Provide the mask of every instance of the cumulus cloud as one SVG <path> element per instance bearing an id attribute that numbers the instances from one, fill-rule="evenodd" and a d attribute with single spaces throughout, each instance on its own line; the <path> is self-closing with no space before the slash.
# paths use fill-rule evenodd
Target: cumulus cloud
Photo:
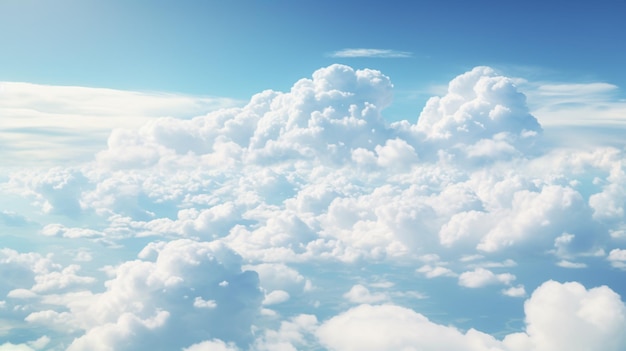
<path id="1" fill-rule="evenodd" d="M 527 297 L 526 287 L 551 277 L 552 270 L 537 271 L 529 283 L 528 259 L 569 268 L 605 266 L 623 267 L 624 209 L 626 205 L 623 146 L 571 145 L 566 149 L 543 139 L 552 137 L 531 114 L 516 81 L 482 66 L 454 78 L 440 97 L 431 98 L 417 120 L 387 123 L 384 114 L 392 99 L 392 81 L 380 71 L 331 64 L 300 80 L 285 92 L 265 91 L 253 96 L 247 103 L 186 119 L 172 112 L 171 117 L 145 119 L 140 126 L 123 124 L 109 135 L 108 142 L 91 163 L 34 170 L 26 168 L 10 174 L 0 188 L 3 195 L 0 223 L 12 231 L 5 244 L 37 240 L 41 253 L 0 249 L 1 295 L 3 310 L 17 327 L 51 336 L 49 348 L 70 350 L 163 348 L 284 350 L 313 349 L 320 343 L 329 349 L 442 349 L 441 344 L 457 350 L 545 350 L 549 338 L 530 327 L 540 325 L 541 315 L 527 312 L 527 328 L 501 341 L 485 333 L 438 324 L 400 304 L 415 306 L 415 298 L 438 295 L 438 284 L 450 284 L 450 299 L 468 288 L 490 287 L 508 297 Z M 608 290 L 576 289 L 567 308 L 584 306 L 591 293 L 603 295 L 597 305 L 621 309 Z M 541 302 L 540 297 L 569 285 L 545 283 L 526 301 L 527 311 Z M 584 312 L 566 318 L 607 319 L 607 324 L 618 324 L 620 318 Z M 418 280 L 420 293 L 408 291 L 409 281 Z M 360 305 L 331 317 L 346 304 Z M 446 279 L 426 280 L 437 277 L 455 277 L 458 284 Z M 590 341 L 602 332 L 591 328 Z M 352 345 L 352 339 L 365 333 L 366 337 Z"/>
<path id="2" fill-rule="evenodd" d="M 108 141 L 108 149 L 97 156 L 100 161 L 112 167 L 144 167 L 153 165 L 161 159 L 190 153 L 206 155 L 202 157 L 211 163 L 236 162 L 244 157 L 246 161 L 265 164 L 287 159 L 316 157 L 345 158 L 345 153 L 356 147 L 374 147 L 383 140 L 375 130 L 384 130 L 384 125 L 380 111 L 391 103 L 391 85 L 389 78 L 374 70 L 355 70 L 348 66 L 333 65 L 315 71 L 311 79 L 302 79 L 295 83 L 290 92 L 284 93 L 268 91 L 255 95 L 246 106 L 216 112 L 189 120 L 160 119 L 147 124 L 138 130 L 119 130 L 113 133 Z"/>
<path id="3" fill-rule="evenodd" d="M 506 336 L 503 342 L 512 350 L 522 350 L 545 351 L 557 349 L 563 349 L 580 351 L 593 349 L 612 350 L 622 350 L 626 345 L 626 338 L 623 331 L 626 326 L 626 307 L 617 294 L 609 288 L 605 286 L 589 289 L 576 282 L 560 283 L 553 281 L 548 281 L 536 289 L 525 304 L 526 322 L 526 329 L 525 333 L 511 334 Z"/>
<path id="4" fill-rule="evenodd" d="M 237 255 L 219 243 L 196 242 L 190 239 L 149 244 L 139 255 L 143 259 L 125 262 L 109 271 L 114 277 L 105 283 L 105 292 L 76 294 L 69 298 L 47 297 L 47 302 L 62 306 L 70 312 L 60 312 L 53 310 L 34 312 L 25 318 L 29 322 L 38 325 L 56 324 L 60 328 L 85 332 L 71 343 L 67 350 L 133 350 L 139 347 L 150 347 L 174 349 L 183 347 L 195 341 L 200 342 L 208 336 L 245 344 L 249 337 L 249 327 L 260 306 L 262 297 L 258 284 L 258 277 L 255 272 L 241 270 L 241 260 Z M 229 280 L 229 286 L 219 286 L 220 282 Z"/>
<path id="5" fill-rule="evenodd" d="M 361 350 L 453 350 L 484 351 L 491 350 L 514 351 L 542 351 L 564 349 L 580 351 L 600 348 L 604 350 L 619 350 L 626 346 L 626 339 L 622 332 L 626 322 L 626 307 L 617 294 L 605 286 L 594 288 L 588 290 L 579 283 L 562 283 L 548 281 L 536 289 L 524 305 L 526 315 L 524 332 L 510 334 L 499 340 L 489 335 L 473 329 L 463 332 L 453 327 L 441 325 L 433 322 L 421 314 L 409 309 L 394 305 L 360 305 L 329 319 L 320 326 L 316 333 L 321 343 L 329 349 L 338 351 Z M 517 287 L 511 295 L 520 296 L 524 287 Z"/>
<path id="6" fill-rule="evenodd" d="M 333 350 L 342 351 L 359 350 L 363 351 L 372 350 L 380 351 L 385 350 L 450 350 L 486 350 L 490 347 L 497 345 L 497 341 L 492 337 L 472 329 L 464 333 L 452 327 L 443 326 L 432 322 L 422 315 L 409 309 L 393 305 L 382 305 L 374 306 L 365 304 L 353 308 L 332 318 L 321 325 L 317 331 L 317 336 L 324 347 Z"/>

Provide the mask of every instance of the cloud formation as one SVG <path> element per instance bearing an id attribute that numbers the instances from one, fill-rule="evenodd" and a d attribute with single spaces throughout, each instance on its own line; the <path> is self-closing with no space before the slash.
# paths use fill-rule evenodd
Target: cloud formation
<path id="1" fill-rule="evenodd" d="M 149 119 L 139 126 L 126 125 L 111 132 L 106 146 L 89 162 L 13 172 L 0 187 L 6 199 L 21 199 L 20 205 L 0 208 L 0 225 L 22 240 L 27 237 L 44 243 L 40 252 L 5 248 L 0 251 L 0 271 L 6 278 L 0 286 L 0 307 L 15 324 L 9 333 L 25 333 L 30 339 L 7 339 L 15 345 L 47 336 L 52 349 L 84 350 L 181 349 L 265 350 L 325 347 L 332 350 L 442 349 L 441 344 L 457 350 L 545 350 L 599 344 L 612 351 L 625 346 L 615 331 L 624 326 L 619 286 L 586 289 L 580 282 L 560 283 L 549 280 L 565 271 L 584 281 L 592 269 L 617 271 L 624 268 L 624 210 L 626 206 L 624 149 L 602 144 L 564 147 L 549 142 L 550 134 L 531 113 L 515 81 L 487 67 L 478 67 L 453 79 L 442 96 L 430 99 L 416 121 L 385 122 L 384 113 L 393 96 L 391 79 L 378 71 L 331 64 L 296 82 L 288 92 L 263 91 L 238 107 L 221 109 L 191 118 L 176 116 Z M 464 317 L 463 309 L 448 311 L 449 323 L 435 322 L 423 301 L 474 295 L 497 305 L 527 297 L 527 290 L 534 291 L 525 303 L 525 326 L 501 339 L 475 329 L 451 326 Z M 574 345 L 553 328 L 560 323 L 578 336 Z M 548 307 L 554 296 L 566 296 L 558 309 Z M 496 317 L 491 330 L 504 328 Z M 520 308 L 512 318 L 524 317 Z"/>
<path id="2" fill-rule="evenodd" d="M 620 350 L 626 346 L 626 338 L 622 332 L 626 324 L 626 307 L 617 294 L 605 286 L 587 290 L 579 283 L 562 283 L 548 281 L 536 289 L 525 304 L 526 320 L 525 332 L 506 335 L 502 341 L 472 328 L 464 332 L 453 327 L 441 325 L 431 321 L 423 315 L 407 308 L 394 305 L 373 305 L 363 304 L 340 314 L 323 323 L 316 332 L 322 344 L 329 349 L 339 351 L 362 350 L 433 350 L 486 351 L 492 350 L 509 351 L 545 351 L 565 348 L 569 350 L 581 351 L 595 349 L 599 347 L 604 350 Z"/>

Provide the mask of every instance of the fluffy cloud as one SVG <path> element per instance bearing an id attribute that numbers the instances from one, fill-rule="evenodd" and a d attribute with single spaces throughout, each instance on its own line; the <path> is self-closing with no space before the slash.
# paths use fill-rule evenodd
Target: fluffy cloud
<path id="1" fill-rule="evenodd" d="M 524 96 L 516 87 L 511 79 L 499 75 L 490 67 L 477 67 L 471 71 L 459 76 L 450 82 L 447 94 L 442 97 L 431 98 L 420 115 L 415 130 L 436 144 L 457 148 L 471 158 L 497 158 L 515 155 L 517 150 L 527 150 L 534 142 L 535 137 L 541 132 L 541 127 L 535 118 L 529 113 Z"/>
<path id="2" fill-rule="evenodd" d="M 341 65 L 333 65 L 316 71 L 311 79 L 300 79 L 287 94 L 269 91 L 255 95 L 246 106 L 216 112 L 189 120 L 160 119 L 147 124 L 139 130 L 116 130 L 108 140 L 108 149 L 97 156 L 101 162 L 114 168 L 141 167 L 151 166 L 160 161 L 189 153 L 204 155 L 203 159 L 214 164 L 244 159 L 248 162 L 272 163 L 294 158 L 328 157 L 341 160 L 352 148 L 361 147 L 372 148 L 384 140 L 376 130 L 384 130 L 384 124 L 379 112 L 391 102 L 391 85 L 389 78 L 374 70 L 357 70 Z"/>
<path id="3" fill-rule="evenodd" d="M 322 324 L 317 331 L 321 344 L 330 350 L 342 351 L 359 350 L 365 351 L 370 350 L 434 350 L 487 350 L 499 343 L 494 338 L 472 329 L 465 333 L 451 327 L 442 326 L 432 322 L 424 316 L 409 309 L 393 305 L 382 305 L 374 306 L 365 304 L 356 307 L 334 317 Z"/>
<path id="4" fill-rule="evenodd" d="M 597 349 L 608 350 L 620 350 L 626 347 L 626 337 L 623 332 L 626 327 L 626 307 L 618 295 L 609 288 L 605 286 L 594 288 L 588 290 L 579 283 L 560 283 L 552 281 L 548 281 L 536 289 L 525 304 L 526 322 L 526 332 L 508 335 L 503 342 L 513 351 L 522 350 L 545 351 L 559 349 L 578 351 Z"/>
<path id="5" fill-rule="evenodd" d="M 241 270 L 241 260 L 237 255 L 219 243 L 198 242 L 190 240 L 150 243 L 140 254 L 140 260 L 128 261 L 110 269 L 112 279 L 106 282 L 104 292 L 95 294 L 88 292 L 78 294 L 43 297 L 45 303 L 61 306 L 70 312 L 59 312 L 54 309 L 35 312 L 26 317 L 26 321 L 40 326 L 53 325 L 57 328 L 85 332 L 71 343 L 67 350 L 132 350 L 149 345 L 154 348 L 180 348 L 195 341 L 199 342 L 209 336 L 244 344 L 251 342 L 249 330 L 253 318 L 259 310 L 262 297 L 256 273 Z M 48 281 L 43 279 L 32 289 L 39 291 L 38 287 Z M 227 285 L 221 283 L 228 280 Z"/>
<path id="6" fill-rule="evenodd" d="M 622 332 L 626 324 L 626 307 L 617 294 L 605 286 L 587 290 L 578 283 L 562 283 L 548 281 L 536 289 L 525 304 L 526 320 L 525 332 L 509 334 L 502 341 L 473 329 L 463 332 L 453 327 L 436 324 L 421 314 L 403 307 L 392 305 L 360 305 L 338 315 L 323 323 L 316 332 L 322 345 L 334 351 L 364 350 L 433 350 L 486 351 L 490 350 L 511 351 L 542 351 L 562 349 L 579 351 L 596 349 L 609 350 L 620 350 L 626 346 L 626 338 Z"/>
<path id="7" fill-rule="evenodd" d="M 267 91 L 255 95 L 245 104 L 184 120 L 173 110 L 172 117 L 146 119 L 139 126 L 123 124 L 109 135 L 108 144 L 89 164 L 15 171 L 0 188 L 7 210 L 0 208 L 0 223 L 16 235 L 7 237 L 6 245 L 33 239 L 55 255 L 0 250 L 0 298 L 16 332 L 37 330 L 52 336 L 51 349 L 135 349 L 139 348 L 288 350 L 317 348 L 317 336 L 328 349 L 441 349 L 437 343 L 459 350 L 544 350 L 546 336 L 534 330 L 543 317 L 531 311 L 544 294 L 570 285 L 544 284 L 527 302 L 527 329 L 502 341 L 483 333 L 436 324 L 413 310 L 383 303 L 414 304 L 414 299 L 437 295 L 438 284 L 449 284 L 452 299 L 466 289 L 490 286 L 511 297 L 527 297 L 529 259 L 568 268 L 597 267 L 623 267 L 624 207 L 626 203 L 623 148 L 578 143 L 564 148 L 539 136 L 552 137 L 533 117 L 514 81 L 482 66 L 453 79 L 444 95 L 429 101 L 416 122 L 386 123 L 383 114 L 393 95 L 390 79 L 378 71 L 332 64 L 298 81 L 287 92 Z M 621 308 L 606 290 L 582 289 L 567 308 L 583 305 L 591 293 L 604 296 L 597 305 Z M 551 269 L 533 274 L 533 281 L 550 279 Z M 365 304 L 330 318 L 347 303 Z M 575 318 L 614 319 L 582 312 Z M 409 281 L 418 280 L 420 293 L 409 292 Z M 367 336 L 351 346 L 353 333 Z M 458 285 L 447 279 L 426 280 L 445 276 L 458 278 Z M 378 332 L 380 328 L 396 339 L 390 341 Z"/>

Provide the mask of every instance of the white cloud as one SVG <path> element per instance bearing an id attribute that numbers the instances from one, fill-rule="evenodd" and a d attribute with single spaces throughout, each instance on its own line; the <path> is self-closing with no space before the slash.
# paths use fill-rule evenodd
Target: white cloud
<path id="1" fill-rule="evenodd" d="M 205 341 L 192 345 L 183 349 L 183 351 L 237 351 L 239 350 L 234 344 L 230 343 L 226 343 L 218 339 L 212 339 L 214 340 Z"/>
<path id="2" fill-rule="evenodd" d="M 288 301 L 290 297 L 289 293 L 283 290 L 274 290 L 267 294 L 264 299 L 262 303 L 266 306 L 278 304 Z"/>
<path id="3" fill-rule="evenodd" d="M 40 338 L 20 344 L 15 344 L 8 342 L 0 344 L 0 351 L 28 351 L 43 350 L 49 343 L 51 339 L 47 336 L 42 336 Z"/>
<path id="4" fill-rule="evenodd" d="M 113 278 L 105 283 L 106 290 L 100 293 L 85 293 L 58 297 L 48 296 L 43 300 L 61 306 L 70 311 L 61 313 L 54 311 L 32 313 L 25 319 L 30 323 L 41 326 L 52 326 L 85 333 L 73 341 L 68 350 L 132 350 L 143 347 L 177 349 L 208 336 L 238 342 L 242 342 L 251 337 L 248 333 L 253 318 L 260 308 L 262 297 L 256 273 L 248 271 L 241 272 L 241 258 L 218 242 L 209 243 L 190 240 L 178 240 L 150 244 L 139 254 L 144 260 L 127 261 L 112 269 Z M 227 286 L 218 285 L 225 280 L 231 283 Z"/>
<path id="5" fill-rule="evenodd" d="M 625 270 L 626 270 L 626 250 L 622 249 L 614 249 L 609 252 L 609 254 L 607 258 L 613 267 L 619 268 Z"/>
<path id="6" fill-rule="evenodd" d="M 0 113 L 3 117 L 3 122 L 0 126 L 0 138 L 12 146 L 0 148 L 4 165 L 34 165 L 68 163 L 89 160 L 95 152 L 105 145 L 107 136 L 115 128 L 136 128 L 155 118 L 169 116 L 180 118 L 195 116 L 210 111 L 239 104 L 237 100 L 214 97 L 194 97 L 174 94 L 125 91 L 109 89 L 68 86 L 56 86 L 14 82 L 0 82 L 2 97 L 0 101 Z"/>
<path id="7" fill-rule="evenodd" d="M 295 83 L 287 92 L 266 91 L 252 97 L 247 104 L 188 119 L 167 118 L 151 119 L 139 127 L 128 125 L 111 133 L 107 145 L 96 157 L 96 162 L 37 170 L 25 168 L 14 173 L 0 186 L 1 202 L 0 225 L 10 226 L 5 246 L 32 238 L 44 254 L 0 249 L 0 297 L 5 297 L 0 333 L 10 333 L 22 327 L 50 336 L 49 349 L 64 349 L 74 341 L 74 349 L 212 348 L 267 350 L 315 349 L 316 334 L 329 349 L 351 349 L 348 337 L 357 331 L 348 316 L 363 316 L 362 331 L 374 330 L 378 324 L 398 339 L 387 344 L 385 335 L 366 335 L 377 340 L 365 346 L 435 349 L 438 342 L 459 350 L 542 350 L 542 334 L 535 339 L 530 329 L 501 341 L 474 330 L 465 332 L 429 321 L 418 313 L 399 306 L 360 306 L 325 321 L 317 335 L 317 316 L 327 316 L 347 304 L 415 303 L 414 299 L 437 294 L 433 287 L 451 282 L 421 280 L 420 293 L 407 291 L 407 279 L 450 276 L 459 279 L 449 298 L 458 298 L 465 288 L 489 286 L 507 296 L 526 297 L 527 276 L 548 280 L 553 270 L 526 272 L 529 258 L 573 269 L 605 258 L 617 269 L 625 266 L 621 246 L 626 202 L 623 147 L 603 147 L 599 141 L 562 148 L 537 124 L 515 82 L 483 66 L 453 79 L 443 97 L 431 99 L 416 123 L 402 121 L 388 125 L 382 113 L 392 100 L 392 81 L 378 71 L 332 64 Z M 327 325 L 348 328 L 349 334 L 337 335 Z M 409 322 L 396 328 L 402 316 Z M 531 296 L 526 305 L 539 301 Z"/>
<path id="8" fill-rule="evenodd" d="M 525 102 L 525 96 L 518 91 L 511 79 L 498 75 L 490 67 L 478 67 L 457 77 L 449 83 L 447 95 L 430 99 L 419 116 L 415 129 L 419 133 L 424 135 L 426 139 L 440 146 L 457 146 L 464 153 L 472 157 L 482 156 L 498 158 L 516 154 L 516 150 L 527 150 L 533 143 L 529 132 L 540 133 L 541 128 L 538 122 L 529 112 Z"/>
<path id="9" fill-rule="evenodd" d="M 626 307 L 618 295 L 605 286 L 587 290 L 579 283 L 561 283 L 549 281 L 537 288 L 525 303 L 526 323 L 524 332 L 509 334 L 500 341 L 487 334 L 471 329 L 464 333 L 454 327 L 436 324 L 417 312 L 403 307 L 392 305 L 360 305 L 329 319 L 320 326 L 316 333 L 322 345 L 327 348 L 338 351 L 363 350 L 421 350 L 425 351 L 436 350 L 482 351 L 497 350 L 505 351 L 592 350 L 598 349 L 615 351 L 623 349 L 626 345 L 626 337 L 622 332 L 626 326 Z M 520 286 L 507 290 L 510 296 L 521 296 L 524 289 Z"/>
<path id="10" fill-rule="evenodd" d="M 371 293 L 364 285 L 356 284 L 346 293 L 342 296 L 351 302 L 356 303 L 378 303 L 386 301 L 390 298 L 386 293 L 378 292 L 380 293 Z"/>
<path id="11" fill-rule="evenodd" d="M 314 315 L 300 314 L 281 322 L 278 330 L 268 329 L 256 339 L 250 350 L 259 351 L 291 351 L 307 349 L 313 349 L 315 346 L 315 341 L 312 335 L 319 325 L 317 319 Z"/>
<path id="12" fill-rule="evenodd" d="M 316 333 L 322 345 L 328 349 L 339 351 L 351 351 L 418 350 L 428 351 L 443 350 L 486 350 L 498 344 L 497 340 L 490 336 L 472 329 L 464 333 L 452 327 L 442 326 L 430 321 L 424 316 L 409 309 L 393 305 L 383 305 L 373 306 L 365 304 L 355 307 L 332 318 L 321 325 Z"/>
<path id="13" fill-rule="evenodd" d="M 618 295 L 606 286 L 588 289 L 576 282 L 564 283 L 548 281 L 536 289 L 525 304 L 526 322 L 526 329 L 524 333 L 513 334 L 506 336 L 503 342 L 512 351 L 530 350 L 534 351 L 565 350 L 579 351 L 597 349 L 616 351 L 626 347 L 626 337 L 623 332 L 626 327 L 626 308 Z"/>
<path id="14" fill-rule="evenodd" d="M 578 83 L 548 82 L 522 83 L 521 88 L 528 97 L 530 107 L 541 123 L 546 126 L 616 126 L 623 123 L 626 110 L 626 103 L 622 100 L 615 99 L 619 92 L 619 87 L 610 83 L 602 82 Z"/>
<path id="15" fill-rule="evenodd" d="M 38 295 L 32 291 L 27 289 L 16 289 L 9 291 L 6 296 L 9 298 L 18 299 L 33 299 L 38 297 Z"/>
<path id="16" fill-rule="evenodd" d="M 404 51 L 391 50 L 387 49 L 381 49 L 359 48 L 352 49 L 344 49 L 334 52 L 330 54 L 331 57 L 350 58 L 364 57 L 385 58 L 407 58 L 412 56 L 412 53 Z"/>
<path id="17" fill-rule="evenodd" d="M 268 291 L 280 290 L 284 290 L 288 292 L 297 293 L 302 291 L 306 284 L 306 279 L 296 270 L 282 263 L 264 263 L 256 265 L 244 265 L 242 269 L 255 271 L 259 274 L 261 287 Z"/>
<path id="18" fill-rule="evenodd" d="M 458 281 L 460 286 L 471 288 L 477 288 L 482 287 L 493 284 L 503 284 L 508 285 L 517 278 L 509 273 L 495 274 L 489 270 L 482 268 L 477 268 L 472 271 L 468 271 L 461 274 Z"/>
<path id="19" fill-rule="evenodd" d="M 512 287 L 502 290 L 502 293 L 507 296 L 514 297 L 522 297 L 526 296 L 526 292 L 524 286 L 522 285 L 517 285 L 519 286 Z"/>
<path id="20" fill-rule="evenodd" d="M 216 307 L 217 305 L 215 301 L 216 300 L 204 300 L 201 296 L 200 298 L 199 296 L 194 299 L 193 306 L 197 308 L 205 308 L 212 309 Z"/>
<path id="21" fill-rule="evenodd" d="M 587 266 L 585 263 L 568 261 L 569 260 L 560 260 L 557 264 L 559 267 L 577 269 L 586 268 Z"/>
<path id="22" fill-rule="evenodd" d="M 25 344 L 15 344 L 8 342 L 6 343 L 0 344 L 0 351 L 34 351 L 34 349 L 29 346 Z"/>
<path id="23" fill-rule="evenodd" d="M 457 274 L 447 267 L 439 266 L 438 266 L 425 265 L 417 269 L 417 272 L 424 274 L 427 278 L 433 278 L 443 276 L 453 277 L 457 276 Z"/>
<path id="24" fill-rule="evenodd" d="M 56 271 L 38 275 L 35 276 L 35 284 L 32 288 L 32 291 L 37 293 L 48 292 L 52 290 L 57 290 L 64 289 L 70 286 L 89 284 L 96 283 L 96 278 L 85 276 L 80 276 L 76 274 L 81 268 L 79 265 L 73 264 L 64 268 L 60 271 Z"/>

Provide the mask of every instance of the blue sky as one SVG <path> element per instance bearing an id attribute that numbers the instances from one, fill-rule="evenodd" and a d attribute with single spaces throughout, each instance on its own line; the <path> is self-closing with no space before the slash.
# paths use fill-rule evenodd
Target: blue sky
<path id="1" fill-rule="evenodd" d="M 63 0 L 53 2 L 31 1 L 7 1 L 2 4 L 0 41 L 4 54 L 0 60 L 1 73 L 5 80 L 51 84 L 105 87 L 123 89 L 169 91 L 203 95 L 226 96 L 246 99 L 255 93 L 268 88 L 286 90 L 296 80 L 318 68 L 334 63 L 342 63 L 381 70 L 393 78 L 399 92 L 421 90 L 433 83 L 444 84 L 459 72 L 480 65 L 539 71 L 538 75 L 566 79 L 598 80 L 623 86 L 626 78 L 623 70 L 616 69 L 626 58 L 620 42 L 624 35 L 623 16 L 626 6 L 622 1 L 515 2 L 505 1 L 482 1 L 470 3 L 458 1 L 357 1 L 227 1 L 188 1 L 183 4 L 166 1 L 82 1 Z M 360 58 L 336 58 L 329 54 L 347 48 L 373 48 L 410 52 L 410 58 L 391 60 Z"/>
<path id="2" fill-rule="evenodd" d="M 626 94 L 624 2 L 391 1 L 55 1 L 11 0 L 0 3 L 0 306 L 0 350 L 113 350 L 252 351 L 275 350 L 438 350 L 473 351 L 624 350 L 626 346 L 626 191 Z"/>

